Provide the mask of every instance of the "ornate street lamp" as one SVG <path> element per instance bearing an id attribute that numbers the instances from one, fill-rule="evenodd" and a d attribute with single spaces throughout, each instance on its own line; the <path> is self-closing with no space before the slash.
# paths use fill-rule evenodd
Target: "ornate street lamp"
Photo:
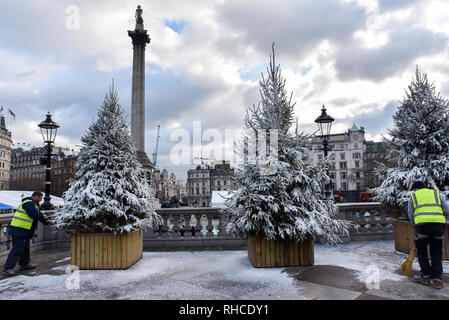
<path id="1" fill-rule="evenodd" d="M 51 163 L 52 149 L 52 145 L 55 141 L 56 135 L 57 135 L 57 131 L 60 126 L 51 119 L 51 115 L 49 111 L 45 120 L 38 125 L 39 129 L 40 128 L 44 143 L 47 145 L 46 172 L 45 189 L 45 193 L 44 202 L 41 206 L 42 210 L 54 210 L 54 205 L 50 202 L 51 200 L 50 194 L 51 188 Z"/>
<path id="2" fill-rule="evenodd" d="M 324 149 L 324 157 L 328 157 L 328 143 L 330 138 L 330 134 L 332 123 L 335 119 L 330 116 L 326 113 L 326 109 L 324 105 L 323 105 L 321 114 L 317 119 L 316 117 L 315 123 L 317 123 L 319 130 L 321 134 L 320 137 L 322 141 Z M 327 200 L 330 196 L 330 186 L 328 183 L 326 186 L 325 195 L 325 196 Z"/>

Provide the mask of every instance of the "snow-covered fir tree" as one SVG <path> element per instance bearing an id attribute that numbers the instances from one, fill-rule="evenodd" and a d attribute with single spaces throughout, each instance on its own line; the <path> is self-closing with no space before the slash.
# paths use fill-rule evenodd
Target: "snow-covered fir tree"
<path id="1" fill-rule="evenodd" d="M 293 123 L 294 104 L 285 89 L 285 81 L 281 73 L 280 67 L 275 65 L 274 46 L 266 78 L 263 74 L 260 83 L 261 102 L 247 110 L 244 125 L 244 133 L 240 142 L 241 154 L 245 160 L 236 172 L 236 178 L 240 187 L 232 197 L 226 201 L 227 207 L 225 211 L 229 218 L 228 231 L 241 236 L 250 234 L 270 239 L 295 239 L 299 241 L 318 238 L 332 244 L 340 243 L 340 236 L 347 233 L 348 222 L 337 219 L 338 208 L 333 201 L 324 198 L 323 190 L 330 180 L 326 172 L 328 162 L 322 161 L 317 165 L 304 158 L 310 138 L 302 133 L 296 134 L 289 131 Z M 255 145 L 261 145 L 259 138 L 266 139 L 266 146 L 270 145 L 270 129 L 277 130 L 277 150 L 268 150 L 267 162 L 270 169 L 265 168 L 261 161 L 265 155 L 263 152 L 257 152 L 252 162 L 250 148 Z M 266 131 L 265 137 L 260 134 Z"/>
<path id="2" fill-rule="evenodd" d="M 434 83 L 429 83 L 427 76 L 417 68 L 414 78 L 408 88 L 406 94 L 393 117 L 394 128 L 388 131 L 392 138 L 387 141 L 389 151 L 387 158 L 391 164 L 391 168 L 382 163 L 376 167 L 375 172 L 381 182 L 380 186 L 371 190 L 377 195 L 376 199 L 391 206 L 406 207 L 409 199 L 411 186 L 415 181 L 420 180 L 424 182 L 431 188 L 437 188 L 446 196 L 449 192 L 449 134 L 448 111 L 448 101 L 439 94 L 436 94 Z"/>
<path id="3" fill-rule="evenodd" d="M 154 220 L 159 218 L 155 211 L 152 201 L 152 192 L 145 178 L 144 172 L 136 157 L 136 149 L 133 144 L 124 116 L 122 109 L 118 102 L 117 93 L 112 86 L 106 95 L 102 106 L 98 112 L 98 119 L 88 129 L 82 138 L 83 145 L 77 160 L 75 178 L 70 181 L 70 187 L 64 194 L 65 205 L 55 216 L 54 220 L 56 227 L 70 233 L 104 233 L 125 234 L 135 230 L 152 228 Z"/>

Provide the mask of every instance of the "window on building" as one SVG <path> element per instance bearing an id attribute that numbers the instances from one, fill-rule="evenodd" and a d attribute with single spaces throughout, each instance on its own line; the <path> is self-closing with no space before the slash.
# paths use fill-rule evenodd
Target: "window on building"
<path id="1" fill-rule="evenodd" d="M 356 168 L 360 168 L 360 162 L 359 161 L 355 161 L 355 166 Z"/>
<path id="2" fill-rule="evenodd" d="M 345 172 L 340 172 L 340 178 L 343 179 L 347 179 L 347 173 Z"/>
<path id="3" fill-rule="evenodd" d="M 329 175 L 331 179 L 335 180 L 336 178 L 336 173 L 334 172 L 330 172 Z"/>
<path id="4" fill-rule="evenodd" d="M 340 150 L 344 150 L 344 144 L 340 144 Z"/>
<path id="5" fill-rule="evenodd" d="M 336 170 L 336 163 L 335 162 L 331 162 L 329 167 L 331 171 L 332 170 Z"/>
<path id="6" fill-rule="evenodd" d="M 344 162 L 340 162 L 340 169 L 347 169 L 347 163 L 345 160 Z"/>
<path id="7" fill-rule="evenodd" d="M 361 154 L 359 153 L 353 153 L 353 159 L 361 159 Z"/>
<path id="8" fill-rule="evenodd" d="M 319 161 L 323 159 L 323 155 L 322 154 L 318 154 L 318 159 Z"/>
<path id="9" fill-rule="evenodd" d="M 342 182 L 341 185 L 341 190 L 346 191 L 348 190 L 348 187 L 347 182 Z"/>
<path id="10" fill-rule="evenodd" d="M 224 185 L 227 185 L 227 181 L 224 181 Z"/>
<path id="11" fill-rule="evenodd" d="M 340 153 L 340 160 L 345 160 L 345 153 Z"/>
<path id="12" fill-rule="evenodd" d="M 356 178 L 359 179 L 360 179 L 361 175 L 360 176 L 360 172 L 356 172 Z"/>

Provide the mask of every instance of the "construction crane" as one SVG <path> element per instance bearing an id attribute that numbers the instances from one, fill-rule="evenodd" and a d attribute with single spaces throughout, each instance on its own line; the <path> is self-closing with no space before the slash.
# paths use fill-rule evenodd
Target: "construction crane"
<path id="1" fill-rule="evenodd" d="M 157 137 L 155 151 L 153 154 L 153 161 L 155 168 L 156 166 L 158 150 L 158 146 L 160 137 L 160 125 L 158 125 Z"/>

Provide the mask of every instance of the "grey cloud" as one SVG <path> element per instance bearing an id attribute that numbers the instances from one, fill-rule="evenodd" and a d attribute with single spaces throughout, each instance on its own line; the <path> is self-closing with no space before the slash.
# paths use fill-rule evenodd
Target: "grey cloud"
<path id="1" fill-rule="evenodd" d="M 379 8 L 380 11 L 383 12 L 393 10 L 401 9 L 405 9 L 409 7 L 418 3 L 422 3 L 424 1 L 422 0 L 378 0 Z"/>
<path id="2" fill-rule="evenodd" d="M 414 59 L 425 55 L 429 55 L 437 53 L 447 48 L 448 36 L 442 33 L 436 32 L 420 26 L 414 27 L 391 31 L 389 42 L 385 45 L 379 48 L 362 48 L 354 43 L 350 43 L 346 46 L 341 46 L 337 53 L 336 60 L 336 68 L 340 79 L 347 81 L 357 79 L 366 79 L 376 81 L 381 81 L 404 71 Z"/>
<path id="3" fill-rule="evenodd" d="M 374 136 L 381 133 L 386 134 L 386 128 L 393 128 L 393 115 L 396 111 L 399 104 L 399 101 L 390 101 L 384 106 L 379 110 L 379 108 L 373 108 L 373 105 L 363 106 L 360 107 L 360 110 L 372 110 L 370 111 L 359 115 L 350 120 L 355 123 L 359 126 L 363 126 L 366 132 Z"/>
<path id="4" fill-rule="evenodd" d="M 239 41 L 253 46 L 264 55 L 270 51 L 272 41 L 279 47 L 278 54 L 297 57 L 307 53 L 324 39 L 339 42 L 349 40 L 354 32 L 363 26 L 366 18 L 366 13 L 364 9 L 353 2 L 349 3 L 343 3 L 337 0 L 321 1 L 261 1 L 227 1 L 221 6 L 217 6 L 217 20 L 238 34 L 233 43 Z"/>

